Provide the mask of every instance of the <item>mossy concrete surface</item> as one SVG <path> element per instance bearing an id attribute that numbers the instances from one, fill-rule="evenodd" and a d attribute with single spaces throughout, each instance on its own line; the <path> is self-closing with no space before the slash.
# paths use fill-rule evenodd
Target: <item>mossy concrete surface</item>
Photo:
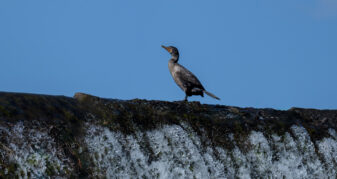
<path id="1" fill-rule="evenodd" d="M 242 108 L 229 106 L 200 104 L 199 102 L 173 102 L 135 99 L 131 100 L 105 99 L 77 92 L 74 97 L 56 96 L 31 94 L 0 92 L 0 178 L 27 177 L 49 177 L 56 176 L 68 178 L 90 177 L 95 173 L 92 161 L 88 156 L 88 150 L 84 139 L 88 125 L 105 127 L 112 131 L 121 133 L 123 135 L 137 135 L 136 133 L 156 130 L 169 125 L 175 125 L 183 127 L 189 126 L 201 139 L 201 143 L 206 146 L 211 144 L 213 148 L 220 147 L 231 151 L 236 146 L 243 152 L 250 150 L 246 141 L 252 131 L 261 131 L 266 138 L 271 138 L 275 134 L 282 136 L 286 133 L 292 134 L 291 126 L 301 126 L 308 132 L 310 139 L 314 142 L 330 136 L 329 130 L 337 128 L 337 110 L 322 110 L 293 108 L 289 110 Z M 143 152 L 148 153 L 150 162 L 157 157 L 145 139 L 141 144 Z M 20 156 L 12 150 L 22 150 L 30 153 L 24 156 Z M 28 169 L 19 165 L 28 165 L 33 169 Z M 31 170 L 41 169 L 40 173 Z M 13 138 L 12 133 L 18 134 Z M 38 147 L 46 145 L 43 149 Z M 193 169 L 192 165 L 188 168 Z M 40 136 L 49 136 L 44 138 Z"/>

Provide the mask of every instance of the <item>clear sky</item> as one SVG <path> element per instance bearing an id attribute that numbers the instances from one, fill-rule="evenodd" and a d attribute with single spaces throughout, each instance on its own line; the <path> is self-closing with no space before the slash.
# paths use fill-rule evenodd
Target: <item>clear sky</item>
<path id="1" fill-rule="evenodd" d="M 26 1 L 2 0 L 0 6 L 0 91 L 22 92 L 72 96 L 77 91 L 108 98 L 129 99 L 135 98 L 172 101 L 184 99 L 184 93 L 177 87 L 169 73 L 167 65 L 170 55 L 159 45 L 174 45 L 180 50 L 180 62 L 197 76 L 207 90 L 221 97 L 221 102 L 210 98 L 193 97 L 189 99 L 204 103 L 230 105 L 245 107 L 268 107 L 280 109 L 287 109 L 294 106 L 298 107 L 327 109 L 337 109 L 337 0 L 284 0 L 280 1 L 260 0 L 219 0 L 201 1 L 173 0 L 167 1 L 153 0 L 149 1 L 129 0 L 34 0 Z"/>

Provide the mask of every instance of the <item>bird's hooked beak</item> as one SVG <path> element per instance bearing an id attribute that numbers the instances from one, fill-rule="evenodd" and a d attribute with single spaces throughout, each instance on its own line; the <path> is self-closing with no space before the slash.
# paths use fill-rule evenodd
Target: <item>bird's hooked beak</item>
<path id="1" fill-rule="evenodd" d="M 170 53 L 172 53 L 172 49 L 163 45 L 160 46 L 165 49 Z"/>

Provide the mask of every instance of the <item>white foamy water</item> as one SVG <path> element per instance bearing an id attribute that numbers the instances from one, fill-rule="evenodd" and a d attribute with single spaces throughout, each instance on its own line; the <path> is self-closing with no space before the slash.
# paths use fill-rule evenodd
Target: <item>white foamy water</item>
<path id="1" fill-rule="evenodd" d="M 337 169 L 337 138 L 336 131 L 330 129 L 329 132 L 331 136 L 318 141 L 314 144 L 311 140 L 307 132 L 303 127 L 295 126 L 291 126 L 291 131 L 286 133 L 282 136 L 274 135 L 267 137 L 261 132 L 255 131 L 251 132 L 245 143 L 248 147 L 246 152 L 241 151 L 231 134 L 227 134 L 234 144 L 234 148 L 230 150 L 213 145 L 209 142 L 201 142 L 201 137 L 196 134 L 186 123 L 179 125 L 166 125 L 161 128 L 144 132 L 138 132 L 133 135 L 125 135 L 108 129 L 103 127 L 88 125 L 88 131 L 85 141 L 94 164 L 93 169 L 95 177 L 122 178 L 231 178 L 239 177 L 240 178 L 284 178 L 335 178 Z"/>
<path id="2" fill-rule="evenodd" d="M 10 165 L 14 166 L 15 171 L 15 175 L 20 178 L 45 178 L 51 175 L 56 176 L 60 178 L 67 176 L 72 170 L 72 165 L 70 161 L 64 154 L 57 146 L 52 137 L 50 137 L 46 131 L 42 131 L 39 129 L 33 129 L 27 128 L 20 122 L 9 129 L 1 127 L 0 129 L 1 133 L 6 135 L 2 136 L 3 140 L 7 141 L 8 145 L 2 144 L 1 148 L 0 153 Z M 5 169 L 1 168 L 6 175 L 9 172 L 7 168 Z"/>
<path id="3" fill-rule="evenodd" d="M 232 134 L 225 134 L 232 146 L 227 148 L 214 145 L 205 135 L 199 136 L 186 122 L 179 125 L 167 125 L 150 131 L 136 131 L 135 134 L 126 135 L 108 128 L 87 123 L 83 146 L 85 150 L 82 154 L 87 156 L 91 162 L 88 169 L 90 177 L 97 178 L 227 178 L 336 178 L 337 168 L 337 135 L 335 130 L 329 129 L 329 136 L 318 141 L 313 142 L 305 128 L 293 125 L 290 131 L 281 136 L 274 134 L 266 137 L 261 131 L 251 131 L 245 141 L 239 145 Z M 15 164 L 15 175 L 21 178 L 47 178 L 51 176 L 61 178 L 68 178 L 70 173 L 74 170 L 74 165 L 57 144 L 52 137 L 48 135 L 48 131 L 36 128 L 27 128 L 20 122 L 9 128 L 1 127 L 2 141 L 8 141 L 0 145 L 0 155 L 8 163 Z M 4 170 L 5 174 L 11 171 L 0 166 L 0 170 Z M 245 146 L 244 150 L 238 146 Z"/>

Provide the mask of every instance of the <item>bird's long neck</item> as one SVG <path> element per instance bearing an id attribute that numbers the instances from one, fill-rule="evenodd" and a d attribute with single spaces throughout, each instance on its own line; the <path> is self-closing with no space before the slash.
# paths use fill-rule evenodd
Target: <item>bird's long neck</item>
<path id="1" fill-rule="evenodd" d="M 172 56 L 170 60 L 175 63 L 177 63 L 179 59 L 179 53 L 175 54 L 172 54 Z"/>

